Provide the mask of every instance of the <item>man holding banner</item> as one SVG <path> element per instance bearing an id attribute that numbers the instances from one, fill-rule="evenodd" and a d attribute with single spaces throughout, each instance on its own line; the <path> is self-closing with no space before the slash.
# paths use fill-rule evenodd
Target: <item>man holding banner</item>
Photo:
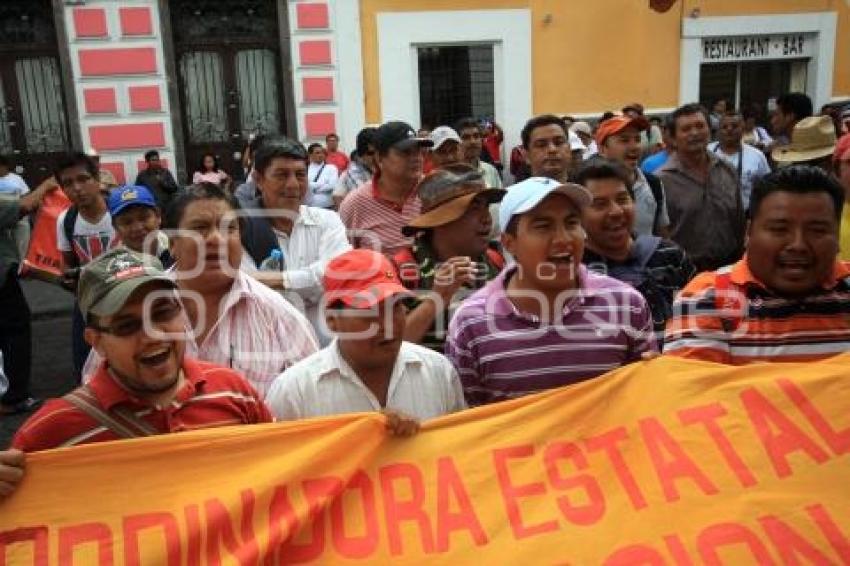
<path id="1" fill-rule="evenodd" d="M 501 203 L 499 218 L 504 248 L 516 259 L 516 266 L 510 267 L 464 302 L 450 322 L 446 353 L 458 369 L 465 390 L 467 402 L 473 405 L 497 402 L 593 378 L 618 367 L 641 359 L 642 355 L 656 350 L 650 310 L 644 298 L 632 287 L 615 279 L 590 272 L 581 263 L 586 235 L 581 223 L 581 210 L 592 202 L 590 193 L 582 186 L 540 177 L 532 177 L 510 188 Z"/>
<path id="2" fill-rule="evenodd" d="M 400 282 L 394 267 L 386 257 L 372 250 L 360 249 L 347 252 L 328 262 L 323 282 L 327 295 L 324 309 L 328 326 L 336 336 L 330 345 L 299 362 L 279 376 L 269 391 L 266 401 L 277 419 L 290 420 L 347 413 L 381 411 L 399 412 L 416 420 L 426 420 L 465 409 L 466 405 L 457 372 L 444 356 L 427 348 L 404 340 L 406 310 L 402 300 L 412 295 Z"/>
<path id="3" fill-rule="evenodd" d="M 850 266 L 838 260 L 838 229 L 844 203 L 843 190 L 836 180 L 814 166 L 789 166 L 767 175 L 756 182 L 752 194 L 745 257 L 731 266 L 699 275 L 685 287 L 673 305 L 673 317 L 666 328 L 665 354 L 738 365 L 755 362 L 810 361 L 850 351 Z"/>
<path id="4" fill-rule="evenodd" d="M 233 370 L 184 357 L 186 331 L 174 281 L 163 272 L 158 260 L 150 256 L 143 257 L 123 248 L 116 248 L 95 259 L 82 270 L 79 282 L 79 303 L 86 323 L 85 338 L 105 360 L 88 383 L 62 398 L 51 400 L 19 429 L 12 442 L 13 450 L 0 453 L 0 495 L 11 490 L 15 464 L 22 463 L 19 451 L 30 452 L 89 443 L 230 425 L 272 422 L 271 414 L 247 381 Z"/>

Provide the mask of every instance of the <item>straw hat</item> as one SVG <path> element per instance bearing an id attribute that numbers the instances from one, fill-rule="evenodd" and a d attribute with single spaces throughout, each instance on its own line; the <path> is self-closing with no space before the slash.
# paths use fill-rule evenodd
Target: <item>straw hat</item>
<path id="1" fill-rule="evenodd" d="M 774 149 L 771 155 L 776 162 L 803 162 L 826 157 L 832 155 L 836 144 L 835 128 L 832 119 L 828 116 L 812 116 L 799 121 L 795 126 L 792 133 L 792 140 L 790 144 Z"/>

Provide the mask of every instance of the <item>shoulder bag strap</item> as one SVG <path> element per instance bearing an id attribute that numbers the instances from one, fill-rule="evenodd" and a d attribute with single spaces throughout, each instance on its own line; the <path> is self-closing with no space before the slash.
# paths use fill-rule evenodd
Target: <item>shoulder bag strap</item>
<path id="1" fill-rule="evenodd" d="M 114 410 L 115 416 L 104 410 L 97 399 L 87 386 L 82 386 L 65 396 L 64 399 L 106 428 L 122 438 L 133 438 L 158 434 L 155 430 L 128 411 L 121 409 Z"/>

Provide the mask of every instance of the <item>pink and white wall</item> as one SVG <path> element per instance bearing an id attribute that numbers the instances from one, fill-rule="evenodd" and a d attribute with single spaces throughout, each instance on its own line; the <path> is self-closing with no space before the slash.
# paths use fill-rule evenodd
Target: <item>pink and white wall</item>
<path id="1" fill-rule="evenodd" d="M 83 146 L 98 151 L 103 167 L 110 170 L 120 182 L 132 182 L 140 169 L 144 168 L 143 153 L 149 149 L 158 149 L 167 166 L 175 168 L 175 143 L 171 112 L 180 110 L 170 104 L 167 87 L 168 81 L 177 79 L 166 75 L 166 58 L 157 0 L 86 0 L 83 5 L 66 5 L 63 12 Z M 289 9 L 293 85 L 283 85 L 295 107 L 296 125 L 290 127 L 303 142 L 322 140 L 328 132 L 337 132 L 342 139 L 342 148 L 353 149 L 356 135 L 365 122 L 359 2 L 350 0 L 279 0 L 279 9 Z"/>
<path id="2" fill-rule="evenodd" d="M 289 1 L 290 31 L 292 41 L 293 75 L 298 137 L 304 141 L 321 141 L 328 132 L 335 132 L 342 138 L 342 148 L 353 149 L 357 132 L 364 126 L 365 120 L 359 2 L 353 0 L 331 1 L 311 0 Z"/>
<path id="3" fill-rule="evenodd" d="M 143 153 L 149 149 L 157 149 L 168 166 L 174 163 L 174 140 L 171 123 L 160 21 L 156 0 L 137 0 L 117 2 L 109 0 L 87 0 L 84 6 L 66 6 L 64 16 L 83 146 L 101 153 L 101 166 L 111 171 L 119 182 L 132 182 L 140 168 L 144 168 Z"/>

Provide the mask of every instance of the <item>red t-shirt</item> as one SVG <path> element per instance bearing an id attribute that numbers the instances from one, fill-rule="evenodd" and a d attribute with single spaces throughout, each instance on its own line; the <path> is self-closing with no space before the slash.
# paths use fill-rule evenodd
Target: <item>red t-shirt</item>
<path id="1" fill-rule="evenodd" d="M 501 164 L 501 151 L 500 147 L 502 142 L 502 136 L 494 133 L 485 137 L 482 143 L 491 157 L 494 164 Z"/>
<path id="2" fill-rule="evenodd" d="M 168 406 L 162 409 L 154 408 L 127 392 L 108 372 L 104 363 L 87 385 L 98 401 L 101 409 L 108 410 L 118 406 L 130 411 L 161 434 L 231 425 L 273 422 L 273 418 L 268 409 L 248 382 L 238 373 L 230 369 L 205 362 L 185 358 L 183 364 L 185 383 Z M 28 452 L 75 445 L 116 440 L 121 438 L 62 397 L 49 401 L 22 425 L 12 440 L 12 447 Z"/>
<path id="3" fill-rule="evenodd" d="M 326 162 L 334 165 L 337 169 L 340 175 L 348 168 L 350 160 L 344 153 L 336 151 L 338 152 L 328 152 L 326 158 Z"/>

